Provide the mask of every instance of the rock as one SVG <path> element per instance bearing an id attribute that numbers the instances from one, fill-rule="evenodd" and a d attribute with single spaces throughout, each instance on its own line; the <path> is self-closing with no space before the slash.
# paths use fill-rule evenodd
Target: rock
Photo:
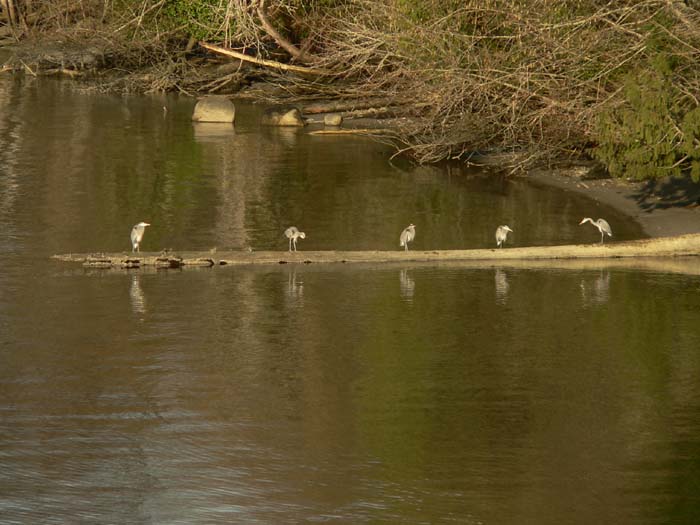
<path id="1" fill-rule="evenodd" d="M 332 113 L 324 115 L 324 125 L 328 126 L 337 127 L 341 125 L 343 120 L 341 115 L 337 113 Z"/>
<path id="2" fill-rule="evenodd" d="M 194 109 L 192 120 L 199 122 L 234 122 L 235 118 L 235 107 L 233 103 L 225 97 L 212 95 L 201 98 L 197 103 Z"/>
<path id="3" fill-rule="evenodd" d="M 306 125 L 299 109 L 292 106 L 275 106 L 265 110 L 261 119 L 261 123 L 265 125 L 280 126 L 302 126 Z"/>

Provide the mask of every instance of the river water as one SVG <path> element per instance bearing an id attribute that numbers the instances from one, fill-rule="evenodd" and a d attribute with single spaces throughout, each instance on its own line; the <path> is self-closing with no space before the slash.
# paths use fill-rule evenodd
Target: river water
<path id="1" fill-rule="evenodd" d="M 0 91 L 0 523 L 696 523 L 700 518 L 700 286 L 692 271 L 669 272 L 615 267 L 485 267 L 461 265 L 294 266 L 146 271 L 89 271 L 48 259 L 52 253 L 129 250 L 129 228 L 141 219 L 151 223 L 141 249 L 287 249 L 282 230 L 293 223 L 308 234 L 299 249 L 398 249 L 398 234 L 410 221 L 417 225 L 416 249 L 492 247 L 494 227 L 505 222 L 513 228 L 510 245 L 596 242 L 598 230 L 577 224 L 583 216 L 606 216 L 619 240 L 643 237 L 639 225 L 584 197 L 457 167 L 418 167 L 393 159 L 385 147 L 360 138 L 309 135 L 306 131 L 260 128 L 258 107 L 242 104 L 235 127 L 191 124 L 192 100 L 174 97 L 121 97 L 80 93 L 73 84 L 54 80 L 1 76 Z"/>

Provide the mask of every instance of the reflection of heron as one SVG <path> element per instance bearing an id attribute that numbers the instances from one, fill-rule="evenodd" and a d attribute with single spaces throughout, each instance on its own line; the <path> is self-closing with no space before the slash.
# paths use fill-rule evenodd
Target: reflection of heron
<path id="1" fill-rule="evenodd" d="M 408 251 L 408 244 L 414 240 L 415 236 L 415 225 L 411 224 L 403 230 L 400 236 L 400 246 L 405 247 L 405 251 Z"/>
<path id="2" fill-rule="evenodd" d="M 399 277 L 400 277 L 400 291 L 402 298 L 410 299 L 414 296 L 415 282 L 411 276 L 406 269 L 401 269 Z"/>
<path id="3" fill-rule="evenodd" d="M 590 286 L 582 279 L 580 286 L 583 300 L 586 302 L 602 304 L 608 302 L 609 298 L 610 276 L 610 271 L 601 271 L 600 273 L 591 286 Z"/>
<path id="4" fill-rule="evenodd" d="M 140 285 L 139 274 L 132 274 L 132 278 L 130 290 L 130 295 L 132 307 L 135 313 L 144 314 L 146 310 L 146 307 L 144 295 Z"/>
<path id="5" fill-rule="evenodd" d="M 305 239 L 305 233 L 298 230 L 295 226 L 291 226 L 285 230 L 284 234 L 289 240 L 289 250 L 291 253 L 293 245 L 294 250 L 292 251 L 297 251 L 296 243 L 298 238 Z"/>
<path id="6" fill-rule="evenodd" d="M 140 244 L 143 238 L 145 232 L 145 228 L 151 225 L 148 223 L 140 222 L 132 228 L 131 233 L 132 252 L 140 252 Z"/>
<path id="7" fill-rule="evenodd" d="M 500 225 L 497 229 L 495 235 L 497 245 L 500 249 L 504 243 L 505 244 L 507 237 L 508 232 L 514 232 L 509 226 L 505 225 Z"/>
<path id="8" fill-rule="evenodd" d="M 495 280 L 495 289 L 497 302 L 503 303 L 506 299 L 508 294 L 509 284 L 507 279 L 507 275 L 502 269 L 498 268 L 495 271 L 494 282 Z"/>
<path id="9" fill-rule="evenodd" d="M 290 299 L 299 300 L 303 298 L 304 290 L 303 281 L 297 279 L 297 274 L 296 267 L 293 266 L 290 271 L 288 277 L 288 284 L 287 295 Z"/>
<path id="10" fill-rule="evenodd" d="M 594 221 L 590 218 L 585 218 L 578 224 L 581 225 L 585 223 L 589 222 L 599 229 L 601 236 L 601 243 L 603 243 L 605 234 L 611 237 L 613 236 L 611 228 L 608 222 L 604 219 L 600 218 Z"/>

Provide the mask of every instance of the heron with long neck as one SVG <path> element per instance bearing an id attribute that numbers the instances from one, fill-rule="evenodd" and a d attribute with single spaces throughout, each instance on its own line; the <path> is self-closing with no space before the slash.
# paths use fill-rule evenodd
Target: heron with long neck
<path id="1" fill-rule="evenodd" d="M 404 229 L 400 235 L 400 246 L 403 246 L 405 249 L 405 251 L 408 251 L 408 244 L 414 240 L 415 236 L 415 225 L 409 223 L 409 226 Z"/>
<path id="2" fill-rule="evenodd" d="M 132 252 L 140 252 L 140 244 L 142 240 L 145 233 L 145 228 L 151 225 L 145 222 L 140 222 L 132 227 L 130 238 L 132 245 Z"/>
<path id="3" fill-rule="evenodd" d="M 507 237 L 508 232 L 514 232 L 509 226 L 505 225 L 500 225 L 497 229 L 495 235 L 496 242 L 498 247 L 501 248 L 503 244 L 505 244 Z"/>
<path id="4" fill-rule="evenodd" d="M 291 226 L 285 230 L 284 234 L 289 240 L 289 251 L 297 251 L 296 243 L 298 238 L 305 239 L 305 233 L 299 230 L 295 226 Z"/>
<path id="5" fill-rule="evenodd" d="M 604 219 L 600 218 L 595 221 L 590 218 L 583 218 L 579 225 L 589 222 L 597 228 L 601 234 L 601 244 L 604 243 L 604 238 L 606 234 L 611 237 L 613 236 L 611 228 L 608 222 Z"/>

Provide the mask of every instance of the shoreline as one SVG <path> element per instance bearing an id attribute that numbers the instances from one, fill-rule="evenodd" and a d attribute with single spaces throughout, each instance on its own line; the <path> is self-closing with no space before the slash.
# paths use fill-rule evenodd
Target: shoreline
<path id="1" fill-rule="evenodd" d="M 637 221 L 649 237 L 653 238 L 700 233 L 700 184 L 694 183 L 689 179 L 665 179 L 658 181 L 631 181 L 610 178 L 602 179 L 588 179 L 577 172 L 577 168 L 571 169 L 534 170 L 518 177 L 536 184 L 553 186 L 587 196 L 593 200 L 613 207 Z"/>
<path id="2" fill-rule="evenodd" d="M 594 178 L 590 176 L 592 164 L 559 168 L 536 168 L 516 177 L 536 184 L 547 185 L 584 195 L 595 201 L 611 206 L 639 223 L 645 233 L 651 238 L 700 233 L 700 183 L 693 183 L 689 178 L 681 179 L 664 179 L 657 181 L 637 181 L 609 178 Z M 339 129 L 351 133 L 359 129 L 367 131 L 393 129 L 400 122 L 405 122 L 407 117 L 395 118 L 364 117 L 346 118 Z M 2 45 L 0 49 L 0 61 L 7 63 L 17 52 L 17 46 Z M 322 114 L 314 114 L 309 120 L 314 124 L 322 124 Z M 236 94 L 223 95 L 233 100 L 250 89 L 240 91 Z M 2 72 L 9 71 L 5 65 Z"/>

